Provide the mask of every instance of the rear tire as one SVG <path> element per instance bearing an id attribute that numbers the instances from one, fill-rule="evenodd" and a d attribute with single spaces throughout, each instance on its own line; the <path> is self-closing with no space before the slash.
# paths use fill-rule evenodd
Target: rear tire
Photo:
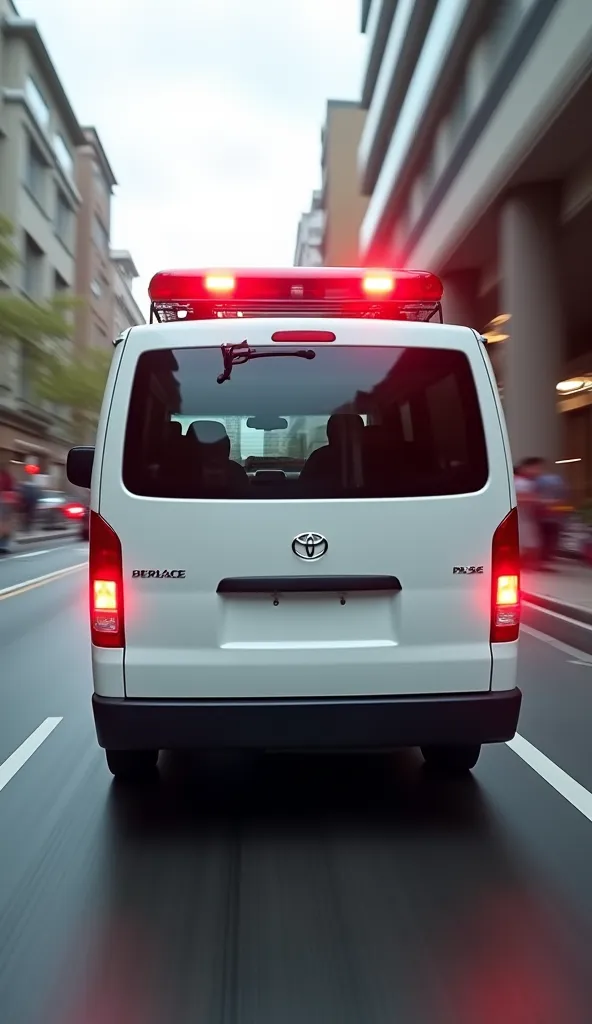
<path id="1" fill-rule="evenodd" d="M 159 751 L 148 750 L 144 751 L 106 750 L 105 753 L 108 767 L 113 776 L 118 780 L 126 782 L 137 782 L 155 777 Z"/>
<path id="2" fill-rule="evenodd" d="M 464 774 L 469 772 L 476 766 L 481 750 L 481 744 L 466 744 L 464 745 L 438 746 L 421 747 L 421 751 L 427 766 L 437 772 L 444 774 Z"/>

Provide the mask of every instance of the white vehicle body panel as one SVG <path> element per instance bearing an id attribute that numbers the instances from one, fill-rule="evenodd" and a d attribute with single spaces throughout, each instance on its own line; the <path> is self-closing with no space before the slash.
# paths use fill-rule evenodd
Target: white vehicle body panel
<path id="1" fill-rule="evenodd" d="M 515 503 L 506 432 L 491 368 L 483 346 L 469 329 L 444 325 L 379 321 L 278 319 L 208 321 L 136 327 L 117 347 L 100 418 L 90 504 L 116 532 L 122 544 L 125 591 L 125 652 L 94 650 L 95 691 L 100 695 L 160 699 L 392 696 L 482 692 L 515 686 L 516 644 L 490 645 L 491 553 L 493 533 Z M 484 427 L 489 465 L 489 481 L 478 493 L 437 497 L 315 500 L 237 500 L 152 498 L 131 494 L 122 481 L 122 463 L 130 394 L 138 355 L 149 350 L 233 344 L 267 345 L 278 326 L 283 330 L 323 329 L 336 332 L 335 346 L 396 346 L 453 349 L 465 352 L 473 371 Z M 401 583 L 400 592 L 347 594 L 293 594 L 222 595 L 216 589 L 223 578 L 389 574 Z M 328 538 L 328 553 L 316 562 L 301 561 L 291 550 L 294 536 L 312 530 Z M 183 570 L 184 578 L 132 578 L 133 570 Z M 484 566 L 480 575 L 454 575 L 453 566 Z"/>

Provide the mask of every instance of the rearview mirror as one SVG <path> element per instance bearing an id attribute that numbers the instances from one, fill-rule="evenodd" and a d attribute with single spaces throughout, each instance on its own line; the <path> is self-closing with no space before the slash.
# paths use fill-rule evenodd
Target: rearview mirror
<path id="1" fill-rule="evenodd" d="M 248 418 L 246 423 L 247 427 L 251 429 L 269 431 L 269 430 L 284 429 L 288 428 L 288 420 L 282 417 L 270 416 L 254 416 Z"/>
<path id="2" fill-rule="evenodd" d="M 69 482 L 76 486 L 84 488 L 90 489 L 94 457 L 95 448 L 90 446 L 79 446 L 71 449 L 68 454 L 67 458 L 66 471 Z"/>

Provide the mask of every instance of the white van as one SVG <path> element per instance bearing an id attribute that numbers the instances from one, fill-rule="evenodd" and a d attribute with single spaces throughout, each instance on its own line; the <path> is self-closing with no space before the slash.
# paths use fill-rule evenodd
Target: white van
<path id="1" fill-rule="evenodd" d="M 483 341 L 472 329 L 442 324 L 440 280 L 426 272 L 293 268 L 216 274 L 201 271 L 158 273 L 151 283 L 151 324 L 132 328 L 116 341 L 94 449 L 75 448 L 68 457 L 70 482 L 91 487 L 90 564 L 93 706 L 97 735 L 113 775 L 130 778 L 154 771 L 160 750 L 180 748 L 321 749 L 382 749 L 419 745 L 428 764 L 463 772 L 475 766 L 482 743 L 506 741 L 515 734 L 521 699 L 515 679 L 520 606 L 518 530 L 511 457 L 495 379 Z"/>

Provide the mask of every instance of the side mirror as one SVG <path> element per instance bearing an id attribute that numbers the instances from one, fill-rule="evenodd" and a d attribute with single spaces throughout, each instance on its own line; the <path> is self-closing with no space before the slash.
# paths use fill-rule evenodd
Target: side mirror
<path id="1" fill-rule="evenodd" d="M 68 454 L 67 458 L 66 471 L 69 482 L 76 486 L 84 488 L 90 488 L 94 458 L 95 447 L 86 446 L 79 446 L 71 449 Z"/>

